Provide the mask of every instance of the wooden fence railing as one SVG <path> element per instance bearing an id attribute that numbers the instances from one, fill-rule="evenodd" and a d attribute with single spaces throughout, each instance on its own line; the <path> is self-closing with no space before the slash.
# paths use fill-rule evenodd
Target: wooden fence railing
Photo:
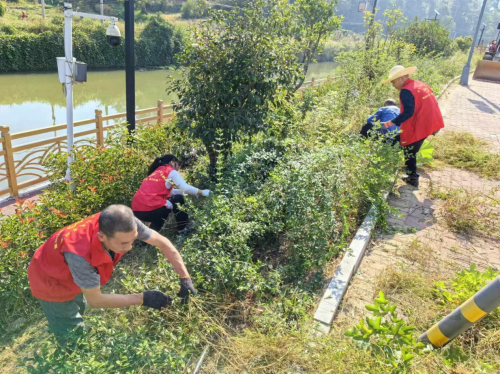
<path id="1" fill-rule="evenodd" d="M 1 146 L 0 157 L 3 156 L 4 162 L 0 164 L 0 183 L 7 181 L 8 188 L 0 189 L 0 196 L 6 195 L 17 196 L 21 190 L 44 182 L 48 179 L 42 166 L 41 162 L 48 153 L 65 151 L 66 147 L 67 135 L 55 136 L 59 130 L 66 130 L 66 124 L 15 133 L 10 133 L 10 128 L 6 126 L 0 126 L 0 140 Z M 105 139 L 105 132 L 117 126 L 118 124 L 104 125 L 108 121 L 126 118 L 126 112 L 103 116 L 101 110 L 95 110 L 95 118 L 74 122 L 74 140 L 75 147 L 80 146 L 86 143 L 104 145 Z M 162 123 L 171 119 L 173 115 L 172 111 L 173 105 L 163 105 L 163 101 L 159 99 L 157 106 L 136 111 L 136 115 L 150 115 L 136 120 L 136 124 L 147 122 Z M 45 134 L 51 136 L 46 139 L 23 143 L 23 141 L 35 136 L 39 137 Z M 82 131 L 77 131 L 83 126 L 94 124 L 95 128 Z M 89 138 L 92 134 L 96 138 Z M 27 177 L 35 177 L 27 180 Z M 13 144 L 19 143 L 20 139 L 22 144 Z"/>
<path id="2" fill-rule="evenodd" d="M 0 163 L 0 186 L 7 181 L 7 188 L 0 189 L 0 197 L 5 195 L 18 196 L 20 190 L 42 183 L 48 180 L 41 163 L 48 153 L 65 151 L 67 138 L 66 134 L 57 137 L 57 131 L 66 130 L 66 124 L 53 126 L 11 134 L 9 126 L 0 126 L 0 142 L 1 146 L 0 157 L 3 157 L 3 163 Z M 82 146 L 86 143 L 90 144 L 105 145 L 105 132 L 117 126 L 118 124 L 104 125 L 109 121 L 126 118 L 126 113 L 121 113 L 103 116 L 102 111 L 95 109 L 95 118 L 74 122 L 74 147 Z M 156 107 L 137 110 L 135 115 L 154 114 L 136 120 L 136 124 L 148 122 L 162 123 L 171 119 L 173 115 L 172 109 L 174 105 L 163 105 L 163 101 L 159 100 Z M 330 80 L 331 78 L 317 80 L 313 79 L 304 83 L 300 91 L 322 84 Z M 45 139 L 30 142 L 29 138 L 45 135 L 51 136 Z M 82 126 L 86 126 L 94 124 L 95 128 L 77 132 Z"/>

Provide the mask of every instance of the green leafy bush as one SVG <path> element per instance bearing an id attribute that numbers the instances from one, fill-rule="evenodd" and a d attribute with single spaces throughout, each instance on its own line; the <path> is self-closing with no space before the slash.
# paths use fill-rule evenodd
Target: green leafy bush
<path id="1" fill-rule="evenodd" d="M 0 17 L 3 17 L 4 16 L 6 11 L 6 7 L 5 3 L 4 3 L 0 1 Z"/>
<path id="2" fill-rule="evenodd" d="M 149 67 L 173 65 L 174 61 L 174 57 L 181 49 L 181 45 L 180 41 L 182 37 L 179 31 L 174 28 L 171 24 L 158 15 L 151 18 L 141 34 L 139 39 L 136 44 L 136 62 L 138 66 Z"/>
<path id="3" fill-rule="evenodd" d="M 470 36 L 462 37 L 462 36 L 455 39 L 456 44 L 459 49 L 464 52 L 468 52 L 470 48 L 473 41 L 472 37 Z"/>
<path id="4" fill-rule="evenodd" d="M 488 283 L 500 275 L 500 271 L 496 271 L 489 267 L 484 271 L 478 270 L 475 264 L 471 264 L 470 268 L 462 270 L 456 273 L 456 277 L 452 279 L 449 285 L 447 285 L 442 281 L 435 284 L 435 292 L 440 304 L 444 305 L 449 302 L 457 306 L 466 301 L 485 286 Z"/>
<path id="5" fill-rule="evenodd" d="M 43 22 L 30 22 L 28 26 L 17 32 L 13 30 L 0 34 L 0 73 L 23 71 L 48 71 L 56 69 L 56 57 L 64 55 L 63 26 L 56 17 L 51 24 Z M 174 63 L 174 55 L 180 51 L 183 47 L 182 41 L 183 35 L 180 31 L 174 29 L 172 25 L 158 16 L 150 19 L 144 29 L 144 34 L 139 34 L 136 40 L 136 67 L 156 67 L 170 65 Z M 110 47 L 106 40 L 106 28 L 96 21 L 84 20 L 73 25 L 73 46 L 75 58 L 88 64 L 89 68 L 120 68 L 125 66 L 124 44 L 114 48 Z"/>
<path id="6" fill-rule="evenodd" d="M 391 304 L 386 300 L 383 292 L 380 292 L 373 305 L 366 305 L 366 307 L 372 314 L 372 318 L 366 317 L 344 335 L 352 337 L 359 347 L 370 351 L 372 355 L 380 359 L 387 366 L 388 372 L 395 373 L 407 372 L 408 369 L 415 355 L 420 353 L 425 346 L 422 342 L 417 342 L 413 334 L 415 327 L 406 324 L 404 320 L 399 318 L 395 311 L 397 306 Z"/>
<path id="7" fill-rule="evenodd" d="M 12 35 L 16 34 L 18 31 L 18 29 L 14 26 L 10 24 L 2 24 L 4 25 L 0 25 L 0 36 L 3 32 L 3 34 Z"/>
<path id="8" fill-rule="evenodd" d="M 434 21 L 426 21 L 420 22 L 416 17 L 415 20 L 407 27 L 400 30 L 399 35 L 405 43 L 410 43 L 414 45 L 418 54 L 425 55 L 438 55 L 449 56 L 454 53 L 455 45 L 455 41 L 449 38 L 449 29 Z"/>
<path id="9" fill-rule="evenodd" d="M 182 4 L 181 11 L 182 18 L 185 19 L 203 18 L 207 16 L 209 7 L 207 2 L 204 0 L 188 0 Z"/>
<path id="10" fill-rule="evenodd" d="M 264 275 L 279 269 L 279 279 L 289 283 L 299 282 L 310 274 L 321 278 L 322 271 L 329 258 L 337 255 L 352 233 L 360 216 L 365 213 L 371 204 L 382 205 L 380 189 L 388 186 L 392 181 L 398 158 L 397 154 L 387 144 L 362 142 L 353 136 L 341 142 L 296 154 L 292 146 L 286 154 L 265 149 L 265 143 L 253 146 L 254 152 L 245 150 L 232 156 L 237 162 L 229 161 L 224 180 L 218 184 L 214 198 L 199 206 L 191 207 L 191 215 L 196 218 L 196 231 L 183 245 L 183 255 L 196 282 L 211 292 L 227 292 L 243 295 L 249 292 L 260 294 L 271 293 L 277 282 L 266 282 Z M 269 263 L 273 264 L 272 269 L 268 268 Z"/>

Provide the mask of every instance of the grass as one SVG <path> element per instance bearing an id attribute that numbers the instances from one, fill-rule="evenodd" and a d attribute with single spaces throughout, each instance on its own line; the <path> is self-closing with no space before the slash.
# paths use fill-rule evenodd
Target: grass
<path id="1" fill-rule="evenodd" d="M 498 196 L 498 188 L 492 190 L 487 193 L 483 193 L 477 190 L 457 189 L 438 189 L 431 185 L 431 189 L 430 193 L 432 198 L 442 200 L 441 217 L 446 225 L 454 232 L 465 235 L 473 235 L 495 239 L 500 238 L 500 199 Z"/>
<path id="2" fill-rule="evenodd" d="M 500 155 L 490 152 L 487 142 L 476 138 L 468 132 L 455 132 L 451 131 L 435 137 L 431 141 L 435 149 L 434 154 L 435 159 L 443 163 L 463 169 L 475 172 L 487 178 L 491 178 L 500 179 Z"/>
<path id="3" fill-rule="evenodd" d="M 201 20 L 199 19 L 182 19 L 181 14 L 182 13 L 176 13 L 172 14 L 164 14 L 160 15 L 166 20 L 173 24 L 173 25 L 182 29 L 186 29 L 190 27 L 191 26 L 199 24 Z"/>
<path id="4" fill-rule="evenodd" d="M 36 4 L 32 2 L 14 3 L 9 2 L 5 2 L 6 6 L 6 13 L 2 18 L 2 22 L 8 21 L 16 26 L 18 24 L 23 24 L 37 20 L 43 20 L 42 15 L 42 9 L 40 4 Z M 63 14 L 61 8 L 47 4 L 45 5 L 46 21 L 50 21 L 54 16 L 58 15 L 62 16 Z M 28 17 L 26 20 L 22 20 L 21 16 L 23 10 L 27 13 Z"/>

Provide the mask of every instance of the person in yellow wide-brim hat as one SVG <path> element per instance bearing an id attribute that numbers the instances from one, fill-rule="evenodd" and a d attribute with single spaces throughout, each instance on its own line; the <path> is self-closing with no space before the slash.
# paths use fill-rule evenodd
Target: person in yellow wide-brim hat
<path id="1" fill-rule="evenodd" d="M 410 75 L 417 71 L 417 67 L 407 67 L 397 65 L 390 69 L 387 79 L 382 81 L 383 84 L 392 83 L 393 87 L 400 91 L 400 114 L 395 118 L 387 123 L 381 124 L 387 128 L 393 125 L 400 127 L 399 141 L 404 150 L 406 169 L 408 176 L 403 178 L 405 182 L 415 187 L 419 186 L 419 175 L 417 172 L 417 162 L 416 155 L 425 140 L 428 136 L 436 134 L 440 129 L 444 127 L 444 121 L 436 99 L 431 88 L 424 83 L 410 78 Z"/>

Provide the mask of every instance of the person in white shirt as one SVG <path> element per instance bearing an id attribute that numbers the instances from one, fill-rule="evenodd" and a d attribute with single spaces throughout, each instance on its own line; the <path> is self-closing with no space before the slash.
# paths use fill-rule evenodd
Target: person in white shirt
<path id="1" fill-rule="evenodd" d="M 142 221 L 151 223 L 150 228 L 156 231 L 160 231 L 166 218 L 173 212 L 176 219 L 178 232 L 181 233 L 188 231 L 189 216 L 186 212 L 178 209 L 178 205 L 184 204 L 184 199 L 183 194 L 209 196 L 211 190 L 201 190 L 186 183 L 179 172 L 179 161 L 174 155 L 168 154 L 164 156 L 156 158 L 149 168 L 148 175 L 143 181 L 139 189 L 132 199 L 132 209 L 135 216 Z"/>

